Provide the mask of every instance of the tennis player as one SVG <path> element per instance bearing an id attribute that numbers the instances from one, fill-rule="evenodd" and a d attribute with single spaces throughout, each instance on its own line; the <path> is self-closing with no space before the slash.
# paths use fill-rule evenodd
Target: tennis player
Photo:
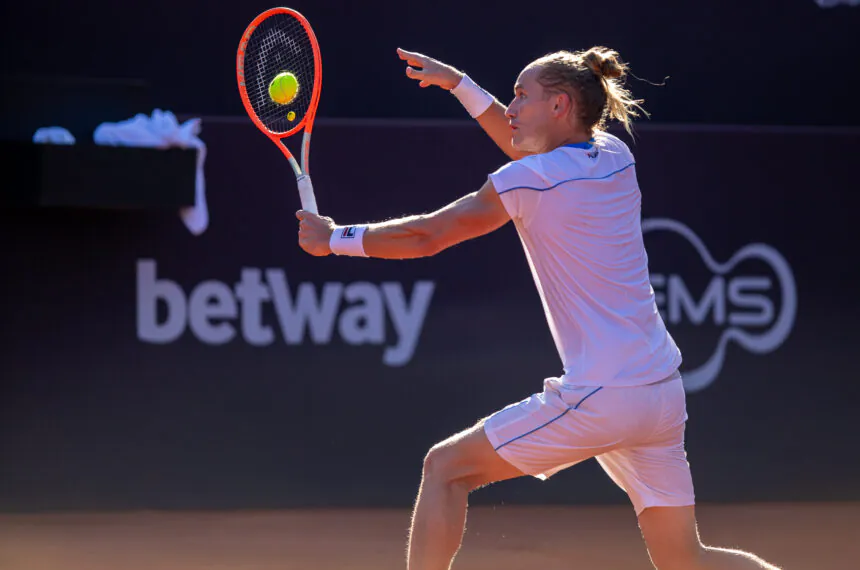
<path id="1" fill-rule="evenodd" d="M 777 568 L 749 553 L 702 545 L 694 512 L 694 488 L 683 442 L 687 415 L 683 383 L 678 370 L 682 355 L 661 319 L 650 282 L 640 223 L 641 196 L 631 151 L 621 140 L 605 131 L 607 119 L 616 119 L 629 131 L 632 121 L 643 109 L 621 82 L 628 69 L 613 50 L 597 47 L 583 52 L 556 52 L 530 63 L 516 79 L 513 102 L 506 108 L 460 71 L 424 55 L 398 50 L 400 58 L 408 62 L 406 73 L 423 87 L 435 85 L 451 92 L 512 160 L 491 174 L 482 188 L 432 213 L 378 223 L 338 226 L 332 219 L 298 211 L 300 247 L 314 256 L 341 255 L 396 259 L 431 256 L 464 241 L 492 232 L 512 220 L 519 233 L 563 367 L 563 375 L 543 380 L 542 390 L 477 422 L 474 426 L 433 446 L 426 456 L 408 542 L 408 570 L 448 570 L 462 543 L 469 493 L 490 483 L 526 475 L 543 479 L 593 456 L 630 498 L 653 565 L 660 570 Z"/>

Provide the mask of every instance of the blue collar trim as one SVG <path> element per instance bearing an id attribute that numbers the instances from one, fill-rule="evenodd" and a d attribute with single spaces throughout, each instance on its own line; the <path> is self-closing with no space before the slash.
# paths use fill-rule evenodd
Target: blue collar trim
<path id="1" fill-rule="evenodd" d="M 594 137 L 588 141 L 580 143 L 573 143 L 562 146 L 569 148 L 589 149 L 593 147 L 593 144 L 595 141 Z"/>

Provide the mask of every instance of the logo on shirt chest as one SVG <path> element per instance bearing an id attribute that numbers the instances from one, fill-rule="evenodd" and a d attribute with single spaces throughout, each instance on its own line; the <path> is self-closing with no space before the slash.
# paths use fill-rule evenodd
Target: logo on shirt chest
<path id="1" fill-rule="evenodd" d="M 685 362 L 692 360 L 693 364 L 686 370 L 682 370 L 686 389 L 691 392 L 703 390 L 717 379 L 725 362 L 727 347 L 731 341 L 751 353 L 762 354 L 773 352 L 787 339 L 794 325 L 797 307 L 797 292 L 793 272 L 784 257 L 772 246 L 761 243 L 747 244 L 731 255 L 725 263 L 717 261 L 701 239 L 689 227 L 675 220 L 655 218 L 643 220 L 642 225 L 650 260 L 651 281 L 658 307 L 667 327 L 685 351 Z"/>

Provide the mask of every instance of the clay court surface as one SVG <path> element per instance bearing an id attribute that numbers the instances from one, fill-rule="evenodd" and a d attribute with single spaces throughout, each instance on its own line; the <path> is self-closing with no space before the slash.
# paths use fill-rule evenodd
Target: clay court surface
<path id="1" fill-rule="evenodd" d="M 7 570 L 404 570 L 403 553 L 409 514 L 408 510 L 296 510 L 259 512 L 142 512 L 99 514 L 0 515 L 0 568 Z M 465 543 L 454 569 L 470 570 L 649 570 L 650 566 L 631 509 L 623 507 L 535 507 L 503 506 L 472 508 Z M 700 505 L 700 529 L 706 541 L 753 550 L 789 570 L 850 570 L 860 568 L 860 504 L 760 504 L 737 506 Z"/>

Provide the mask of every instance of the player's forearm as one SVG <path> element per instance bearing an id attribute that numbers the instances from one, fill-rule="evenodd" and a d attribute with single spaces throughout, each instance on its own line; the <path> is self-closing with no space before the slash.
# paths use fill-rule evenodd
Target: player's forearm
<path id="1" fill-rule="evenodd" d="M 513 160 L 517 160 L 527 155 L 527 153 L 523 153 L 515 150 L 512 145 L 512 133 L 509 121 L 505 114 L 506 110 L 505 106 L 496 99 L 493 104 L 483 113 L 476 118 L 477 121 L 482 128 L 505 154 Z"/>
<path id="2" fill-rule="evenodd" d="M 365 254 L 370 257 L 388 259 L 408 259 L 432 256 L 466 239 L 470 234 L 470 224 L 455 213 L 475 203 L 475 193 L 463 197 L 429 214 L 415 215 L 379 223 L 368 224 L 364 233 L 362 242 Z"/>
<path id="3" fill-rule="evenodd" d="M 363 243 L 364 251 L 369 257 L 387 259 L 407 259 L 425 257 L 436 253 L 427 216 L 420 215 L 403 218 L 375 224 L 369 224 L 363 236 Z"/>
<path id="4" fill-rule="evenodd" d="M 509 121 L 506 115 L 506 107 L 488 92 L 479 86 L 467 75 L 463 75 L 459 83 L 451 92 L 463 105 L 469 113 L 504 153 L 514 161 L 528 155 L 513 148 L 511 140 L 512 133 Z"/>

